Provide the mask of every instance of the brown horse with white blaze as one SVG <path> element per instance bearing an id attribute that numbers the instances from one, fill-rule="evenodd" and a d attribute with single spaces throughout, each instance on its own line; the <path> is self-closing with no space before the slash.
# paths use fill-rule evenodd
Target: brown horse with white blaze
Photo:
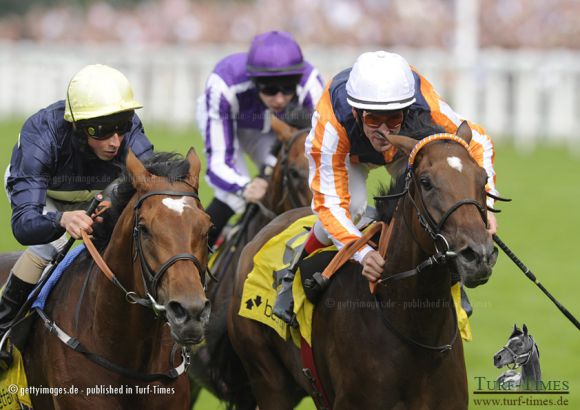
<path id="1" fill-rule="evenodd" d="M 203 210 L 197 194 L 200 160 L 192 148 L 185 159 L 172 154 L 157 153 L 143 165 L 130 151 L 122 178 L 111 199 L 112 207 L 104 216 L 103 224 L 95 224 L 95 243 L 102 251 L 102 258 L 114 276 L 113 280 L 103 273 L 106 269 L 97 266 L 86 252 L 81 253 L 64 274 L 51 293 L 44 309 L 46 317 L 78 342 L 83 349 L 73 349 L 47 330 L 44 320 L 36 320 L 23 354 L 30 386 L 76 387 L 77 394 L 43 395 L 31 396 L 35 409 L 187 409 L 189 405 L 189 383 L 180 366 L 187 356 L 187 352 L 177 348 L 202 342 L 210 311 L 210 304 L 204 293 L 204 278 L 208 255 L 207 234 L 211 224 L 208 216 Z M 118 389 L 110 394 L 91 394 L 92 389 L 103 385 Z"/>
<path id="2" fill-rule="evenodd" d="M 400 194 L 386 200 L 397 200 L 396 210 L 379 218 L 391 224 L 392 230 L 386 251 L 386 263 L 381 280 L 374 293 L 369 292 L 369 283 L 361 274 L 361 265 L 348 262 L 335 273 L 313 313 L 312 349 L 320 381 L 327 399 L 319 405 L 336 409 L 466 409 L 468 405 L 467 381 L 463 349 L 450 290 L 452 273 L 459 271 L 465 286 L 474 287 L 487 282 L 497 256 L 487 225 L 485 187 L 487 176 L 469 154 L 470 130 L 466 123 L 458 131 L 458 135 L 438 134 L 419 141 L 403 136 L 388 135 L 389 141 L 408 156 L 408 171 L 399 181 Z M 301 215 L 299 211 L 283 214 L 267 226 L 243 251 L 237 274 L 233 301 L 229 312 L 228 331 L 231 340 L 250 378 L 250 383 L 260 408 L 292 409 L 304 395 L 315 393 L 311 384 L 305 377 L 299 351 L 291 341 L 285 342 L 271 329 L 262 324 L 239 316 L 243 283 L 253 266 L 253 256 L 269 240 Z"/>

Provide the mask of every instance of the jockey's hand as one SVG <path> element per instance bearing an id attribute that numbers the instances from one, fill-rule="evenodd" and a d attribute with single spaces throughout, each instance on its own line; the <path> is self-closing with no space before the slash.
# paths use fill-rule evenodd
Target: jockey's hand
<path id="1" fill-rule="evenodd" d="M 242 195 L 247 202 L 254 203 L 258 202 L 264 197 L 266 190 L 268 186 L 268 182 L 264 179 L 259 177 L 255 177 L 250 183 L 248 183 L 245 187 Z"/>
<path id="2" fill-rule="evenodd" d="M 363 276 L 371 282 L 375 282 L 381 278 L 383 271 L 385 261 L 378 251 L 373 250 L 366 254 L 362 261 L 363 268 L 362 272 Z"/>
<path id="3" fill-rule="evenodd" d="M 60 226 L 66 229 L 67 233 L 72 237 L 76 239 L 81 239 L 81 230 L 83 230 L 90 234 L 92 233 L 93 229 L 92 230 L 93 220 L 90 216 L 87 215 L 85 211 L 81 210 L 77 210 L 73 211 L 69 211 L 63 212 L 60 222 Z"/>
<path id="4" fill-rule="evenodd" d="M 487 211 L 488 227 L 488 231 L 490 235 L 492 235 L 496 234 L 498 226 L 496 218 L 494 213 L 489 211 Z"/>

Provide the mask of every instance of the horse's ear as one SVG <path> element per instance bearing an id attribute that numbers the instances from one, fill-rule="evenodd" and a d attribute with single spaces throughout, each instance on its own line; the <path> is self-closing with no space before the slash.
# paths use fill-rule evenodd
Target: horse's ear
<path id="1" fill-rule="evenodd" d="M 472 138 L 472 131 L 470 127 L 469 126 L 467 121 L 463 121 L 458 128 L 456 132 L 456 135 L 463 139 L 465 141 L 469 144 Z"/>
<path id="2" fill-rule="evenodd" d="M 392 144 L 405 153 L 408 157 L 413 148 L 417 143 L 418 141 L 412 138 L 402 135 L 397 135 L 391 134 L 386 136 L 387 140 Z"/>
<path id="3" fill-rule="evenodd" d="M 151 180 L 152 176 L 149 172 L 141 162 L 135 155 L 131 149 L 129 149 L 126 160 L 126 165 L 128 172 L 131 177 L 132 181 L 132 185 L 137 189 L 146 190 Z"/>
<path id="4" fill-rule="evenodd" d="M 188 183 L 192 185 L 196 190 L 199 188 L 199 175 L 201 167 L 201 162 L 194 148 L 191 146 L 188 152 L 186 158 L 190 165 L 190 166 L 187 178 Z"/>
<path id="5" fill-rule="evenodd" d="M 525 336 L 526 335 L 528 334 L 528 329 L 525 323 L 523 326 L 523 330 Z"/>

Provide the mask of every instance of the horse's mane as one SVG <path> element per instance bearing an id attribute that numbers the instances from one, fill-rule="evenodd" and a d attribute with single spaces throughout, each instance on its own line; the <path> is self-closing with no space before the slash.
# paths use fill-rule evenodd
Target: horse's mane
<path id="1" fill-rule="evenodd" d="M 418 109 L 420 110 L 408 110 L 404 123 L 401 129 L 400 134 L 419 140 L 434 134 L 445 132 L 443 128 L 433 123 L 430 112 Z M 394 213 L 398 199 L 376 199 L 375 204 L 377 212 L 377 220 L 383 221 L 389 223 Z M 395 195 L 402 192 L 405 186 L 405 180 L 406 174 L 404 171 L 402 174 L 393 176 L 388 188 L 381 184 L 378 189 L 377 196 Z M 405 160 L 402 158 L 396 158 L 395 160 Z"/>
<path id="2" fill-rule="evenodd" d="M 102 223 L 95 224 L 93 233 L 95 245 L 101 249 L 105 247 L 109 241 L 114 227 L 123 210 L 136 191 L 132 183 L 132 178 L 123 164 L 119 177 L 104 190 L 111 202 L 111 207 L 103 216 L 104 219 Z M 185 179 L 189 171 L 189 162 L 182 155 L 172 152 L 158 152 L 153 154 L 142 162 L 146 169 L 152 174 L 167 178 L 171 183 Z"/>

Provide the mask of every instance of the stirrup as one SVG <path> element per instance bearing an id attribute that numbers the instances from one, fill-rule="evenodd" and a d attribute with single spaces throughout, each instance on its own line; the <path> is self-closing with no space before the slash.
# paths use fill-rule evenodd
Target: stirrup
<path id="1" fill-rule="evenodd" d="M 277 312 L 273 311 L 273 313 L 276 317 L 280 319 L 288 325 L 296 329 L 299 327 L 296 316 L 293 312 L 291 313 L 287 311 L 281 312 Z"/>

